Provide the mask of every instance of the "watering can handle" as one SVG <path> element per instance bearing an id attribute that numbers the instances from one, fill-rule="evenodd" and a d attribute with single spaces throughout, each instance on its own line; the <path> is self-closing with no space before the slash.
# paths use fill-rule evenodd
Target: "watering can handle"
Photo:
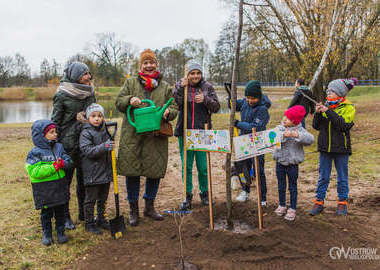
<path id="1" fill-rule="evenodd" d="M 130 111 L 132 107 L 132 105 L 129 105 L 127 109 L 127 117 L 129 122 L 132 126 L 136 128 L 136 126 L 134 122 L 132 120 L 130 115 Z M 149 103 L 150 106 L 155 106 L 154 102 L 153 101 L 148 99 L 143 99 L 145 100 L 141 100 L 141 103 Z"/>

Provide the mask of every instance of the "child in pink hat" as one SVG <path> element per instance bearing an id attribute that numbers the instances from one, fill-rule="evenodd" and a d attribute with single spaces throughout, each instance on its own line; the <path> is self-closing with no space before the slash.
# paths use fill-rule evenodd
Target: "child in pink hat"
<path id="1" fill-rule="evenodd" d="M 301 123 L 304 117 L 306 112 L 303 106 L 297 105 L 286 110 L 281 124 L 277 127 L 283 134 L 281 142 L 281 148 L 275 150 L 273 157 L 276 162 L 276 173 L 278 181 L 279 205 L 275 212 L 277 215 L 281 216 L 285 215 L 285 220 L 293 221 L 296 215 L 297 193 L 298 167 L 300 163 L 304 161 L 304 153 L 303 146 L 310 145 L 315 141 L 313 135 L 308 132 L 303 128 Z M 287 184 L 286 180 L 286 176 L 288 176 L 288 180 L 290 196 L 290 206 L 287 210 L 286 203 L 286 188 Z"/>

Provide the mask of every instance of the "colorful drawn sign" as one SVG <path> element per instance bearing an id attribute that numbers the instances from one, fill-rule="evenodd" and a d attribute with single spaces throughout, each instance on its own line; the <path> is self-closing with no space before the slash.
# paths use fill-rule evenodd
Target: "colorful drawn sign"
<path id="1" fill-rule="evenodd" d="M 281 148 L 281 143 L 282 133 L 276 128 L 274 129 L 257 132 L 255 137 L 252 133 L 236 137 L 233 138 L 233 142 L 235 151 L 235 161 L 243 160 L 252 157 L 272 152 L 276 149 Z"/>
<path id="2" fill-rule="evenodd" d="M 186 132 L 186 150 L 198 151 L 217 152 L 230 153 L 231 149 L 229 131 L 227 130 L 207 130 L 191 129 L 187 129 Z"/>

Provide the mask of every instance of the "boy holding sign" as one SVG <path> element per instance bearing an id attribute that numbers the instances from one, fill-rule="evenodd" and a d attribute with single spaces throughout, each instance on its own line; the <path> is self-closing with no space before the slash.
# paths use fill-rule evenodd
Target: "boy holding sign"
<path id="1" fill-rule="evenodd" d="M 257 132 L 265 130 L 270 117 L 269 114 L 268 109 L 265 105 L 262 99 L 262 92 L 260 82 L 256 80 L 251 80 L 246 84 L 245 91 L 245 98 L 236 101 L 236 111 L 241 113 L 241 121 L 235 120 L 234 124 L 240 131 L 240 135 L 252 133 L 252 129 L 255 128 Z M 258 156 L 259 162 L 259 172 L 260 176 L 262 200 L 261 204 L 266 207 L 266 195 L 267 191 L 266 186 L 266 178 L 264 168 L 265 160 L 263 155 Z M 250 178 L 246 183 L 242 183 L 242 190 L 236 200 L 240 202 L 244 202 L 248 200 L 250 191 Z M 252 157 L 243 161 L 248 169 L 252 167 Z"/>

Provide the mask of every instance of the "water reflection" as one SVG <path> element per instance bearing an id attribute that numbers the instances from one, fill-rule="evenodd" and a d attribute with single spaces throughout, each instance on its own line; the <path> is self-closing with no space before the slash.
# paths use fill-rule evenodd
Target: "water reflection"
<path id="1" fill-rule="evenodd" d="M 15 123 L 32 122 L 39 119 L 46 119 L 50 117 L 52 110 L 52 102 L 24 101 L 26 102 L 0 102 L 0 123 Z"/>
<path id="2" fill-rule="evenodd" d="M 17 123 L 32 122 L 41 119 L 50 119 L 53 108 L 52 101 L 28 101 L 20 102 L 6 101 L 4 102 L 0 102 L 0 123 Z M 115 118 L 122 117 L 123 113 L 118 111 L 115 106 L 115 101 L 112 99 L 107 99 L 97 98 L 97 102 L 103 106 L 105 111 L 105 117 L 109 119 L 110 117 Z M 226 102 L 221 101 L 221 110 L 217 113 L 228 113 L 229 111 Z"/>

